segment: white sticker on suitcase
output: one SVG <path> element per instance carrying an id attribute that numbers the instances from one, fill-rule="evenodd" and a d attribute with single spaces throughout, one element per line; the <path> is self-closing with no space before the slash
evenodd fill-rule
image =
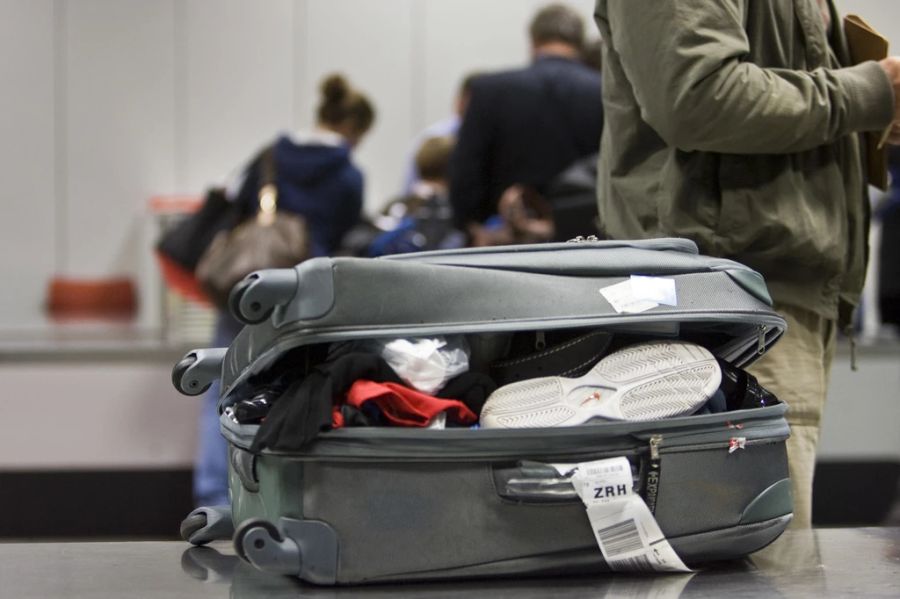
<path id="1" fill-rule="evenodd" d="M 677 306 L 677 296 L 675 282 L 672 278 L 631 275 L 630 280 L 632 291 L 635 297 L 642 300 L 653 301 L 664 305 L 673 306 Z"/>
<path id="2" fill-rule="evenodd" d="M 562 475 L 571 474 L 571 482 L 587 508 L 587 513 L 596 539 L 606 561 L 614 571 L 644 571 L 693 572 L 682 561 L 665 538 L 656 521 L 643 499 L 633 492 L 631 467 L 627 458 L 622 457 L 570 465 L 555 466 Z"/>
<path id="3" fill-rule="evenodd" d="M 640 313 L 657 307 L 662 304 L 672 306 L 677 306 L 677 296 L 675 284 L 675 280 L 670 278 L 652 277 L 632 275 L 628 280 L 598 290 L 607 300 L 617 313 Z"/>
<path id="4" fill-rule="evenodd" d="M 630 280 L 626 281 L 600 289 L 599 291 L 606 299 L 617 313 L 638 313 L 646 311 L 659 306 L 659 303 L 652 301 L 639 299 L 634 296 Z"/>

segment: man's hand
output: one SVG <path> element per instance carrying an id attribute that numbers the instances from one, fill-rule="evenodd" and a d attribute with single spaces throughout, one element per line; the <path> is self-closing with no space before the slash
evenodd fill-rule
<path id="1" fill-rule="evenodd" d="M 894 94 L 894 115 L 891 126 L 891 129 L 886 141 L 889 143 L 900 145 L 900 57 L 896 56 L 892 56 L 881 60 L 879 64 L 883 68 L 891 83 Z"/>
<path id="2" fill-rule="evenodd" d="M 534 189 L 525 185 L 515 184 L 506 189 L 498 202 L 498 212 L 510 226 L 517 243 L 538 243 L 550 241 L 556 233 L 552 215 L 552 206 Z"/>

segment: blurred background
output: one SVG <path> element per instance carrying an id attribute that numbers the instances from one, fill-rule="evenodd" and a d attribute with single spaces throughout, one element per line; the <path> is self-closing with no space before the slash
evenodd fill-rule
<path id="1" fill-rule="evenodd" d="M 0 0 L 0 181 L 0 270 L 3 276 L 0 313 L 0 538 L 115 537 L 176 537 L 180 520 L 191 508 L 191 478 L 199 400 L 178 395 L 170 383 L 170 369 L 186 349 L 207 344 L 213 320 L 209 310 L 174 296 L 163 287 L 152 247 L 169 218 L 245 163 L 250 153 L 281 131 L 311 128 L 321 77 L 339 71 L 370 96 L 378 110 L 378 121 L 353 158 L 366 176 L 365 210 L 372 215 L 400 190 L 411 145 L 421 130 L 451 113 L 457 88 L 464 75 L 524 65 L 528 60 L 527 22 L 544 1 L 517 0 Z M 870 290 L 860 331 L 859 372 L 851 372 L 846 344 L 839 352 L 825 416 L 816 491 L 815 522 L 821 525 L 897 523 L 890 513 L 900 473 L 900 349 L 894 332 L 880 325 Z M 55 308 L 56 283 L 101 281 L 114 285 L 123 301 L 101 318 L 72 318 Z M 842 0 L 839 10 L 864 16 L 891 40 L 892 54 L 900 50 L 900 3 L 883 0 Z M 572 0 L 593 36 L 592 0 Z"/>

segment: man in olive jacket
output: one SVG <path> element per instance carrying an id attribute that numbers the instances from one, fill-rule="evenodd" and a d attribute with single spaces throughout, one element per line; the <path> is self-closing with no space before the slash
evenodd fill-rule
<path id="1" fill-rule="evenodd" d="M 603 95 L 605 118 L 600 155 L 598 192 L 600 225 L 609 237 L 622 239 L 680 235 L 695 240 L 704 254 L 732 258 L 763 273 L 777 309 L 788 320 L 788 332 L 770 352 L 750 368 L 760 382 L 788 404 L 792 436 L 787 445 L 797 526 L 810 527 L 812 479 L 819 426 L 838 326 L 848 326 L 863 285 L 867 252 L 868 207 L 857 132 L 883 130 L 898 120 L 895 96 L 900 88 L 900 58 L 851 66 L 839 16 L 829 0 L 597 0 L 595 17 L 605 43 Z M 900 128 L 893 128 L 890 142 L 900 138 Z"/>

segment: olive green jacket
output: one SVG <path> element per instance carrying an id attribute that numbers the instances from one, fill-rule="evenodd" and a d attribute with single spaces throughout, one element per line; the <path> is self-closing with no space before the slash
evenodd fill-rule
<path id="1" fill-rule="evenodd" d="M 827 32 L 817 0 L 597 0 L 595 18 L 605 42 L 603 61 L 605 123 L 601 143 L 598 192 L 600 227 L 612 238 L 639 238 L 675 235 L 694 239 L 705 254 L 735 259 L 763 273 L 775 301 L 807 308 L 828 318 L 837 318 L 840 299 L 842 322 L 847 319 L 861 292 L 867 257 L 868 205 L 857 132 L 882 130 L 893 117 L 893 91 L 887 76 L 875 61 L 844 68 L 850 62 L 840 20 L 830 3 L 832 28 Z"/>

